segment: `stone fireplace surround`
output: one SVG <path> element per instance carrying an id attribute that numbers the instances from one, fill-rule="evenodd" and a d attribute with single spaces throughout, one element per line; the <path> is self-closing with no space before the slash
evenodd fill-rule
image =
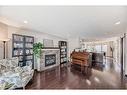
<path id="1" fill-rule="evenodd" d="M 42 49 L 41 56 L 42 57 L 38 58 L 37 67 L 37 71 L 45 71 L 43 70 L 49 69 L 56 66 L 60 65 L 60 49 L 58 48 L 54 48 L 56 49 Z M 56 54 L 56 64 L 54 64 L 49 66 L 45 66 L 45 55 L 50 55 L 51 54 Z"/>

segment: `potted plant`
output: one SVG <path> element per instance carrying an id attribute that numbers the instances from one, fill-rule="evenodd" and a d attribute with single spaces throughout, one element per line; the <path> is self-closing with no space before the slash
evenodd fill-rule
<path id="1" fill-rule="evenodd" d="M 42 47 L 43 49 L 43 44 L 40 42 L 36 43 L 33 45 L 33 52 L 35 56 L 35 60 L 36 66 L 38 71 L 40 71 L 40 64 L 39 66 L 40 62 L 41 52 Z"/>
<path id="2" fill-rule="evenodd" d="M 40 58 L 41 52 L 42 47 L 43 49 L 43 44 L 40 42 L 36 43 L 33 45 L 33 52 L 36 57 Z"/>

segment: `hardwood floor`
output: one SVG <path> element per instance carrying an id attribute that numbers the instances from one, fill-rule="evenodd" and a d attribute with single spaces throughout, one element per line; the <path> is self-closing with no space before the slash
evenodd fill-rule
<path id="1" fill-rule="evenodd" d="M 88 69 L 88 73 L 86 74 L 84 74 L 80 73 L 80 72 L 76 66 L 70 67 L 62 66 L 64 67 L 56 67 L 43 72 L 35 72 L 32 82 L 29 83 L 26 87 L 26 89 L 125 89 L 126 87 L 126 85 L 124 79 L 121 74 L 120 69 L 121 69 L 120 64 L 115 63 L 111 60 L 113 59 L 108 59 L 106 63 L 103 64 L 105 65 L 97 64 L 91 69 L 91 68 Z"/>

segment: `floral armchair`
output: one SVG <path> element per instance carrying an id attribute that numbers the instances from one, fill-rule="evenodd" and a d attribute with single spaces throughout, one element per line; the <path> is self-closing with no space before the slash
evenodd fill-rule
<path id="1" fill-rule="evenodd" d="M 3 72 L 11 70 L 18 66 L 18 62 L 19 62 L 17 57 L 14 57 L 10 59 L 4 59 L 0 60 L 0 72 L 2 72 L 3 70 Z"/>
<path id="2" fill-rule="evenodd" d="M 14 84 L 13 89 L 22 87 L 25 88 L 25 87 L 32 78 L 34 73 L 34 70 L 32 68 L 32 64 L 27 65 L 29 66 L 24 66 L 22 67 L 18 66 L 18 58 L 13 58 L 11 59 L 4 59 L 0 60 L 0 82 L 5 83 L 5 82 L 8 83 Z M 2 87 L 1 89 L 3 89 Z"/>

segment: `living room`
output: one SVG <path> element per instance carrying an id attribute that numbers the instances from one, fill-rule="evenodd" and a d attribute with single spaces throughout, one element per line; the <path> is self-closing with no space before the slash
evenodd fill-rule
<path id="1" fill-rule="evenodd" d="M 38 89 L 101 89 L 127 89 L 126 78 L 127 73 L 126 56 L 126 31 L 127 27 L 126 26 L 127 22 L 126 18 L 127 8 L 126 6 L 1 6 L 0 9 L 0 68 L 1 66 L 0 73 L 0 89 Z"/>

